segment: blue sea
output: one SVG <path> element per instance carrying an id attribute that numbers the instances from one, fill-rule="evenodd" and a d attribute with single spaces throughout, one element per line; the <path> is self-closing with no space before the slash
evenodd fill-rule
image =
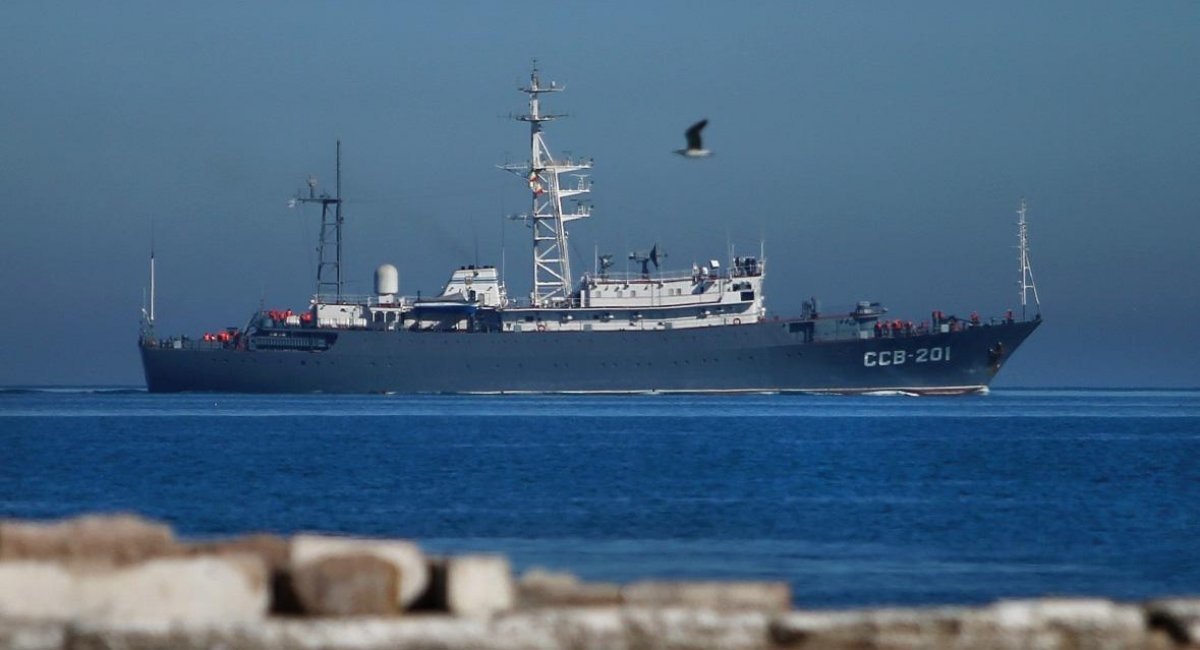
<path id="1" fill-rule="evenodd" d="M 790 396 L 322 396 L 152 395 L 136 390 L 76 389 L 12 389 L 0 391 L 0 517 L 43 519 L 97 511 L 130 511 L 169 522 L 186 538 L 306 531 L 411 538 L 431 552 L 493 551 L 508 554 L 519 572 L 534 567 L 571 571 L 589 580 L 625 581 L 648 577 L 787 580 L 800 607 L 982 603 L 1008 597 L 1085 594 L 1126 600 L 1200 592 L 1200 391 L 995 390 L 988 396 L 950 398 Z"/>

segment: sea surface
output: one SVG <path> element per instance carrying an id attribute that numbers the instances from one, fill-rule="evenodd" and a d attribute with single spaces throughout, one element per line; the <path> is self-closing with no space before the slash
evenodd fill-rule
<path id="1" fill-rule="evenodd" d="M 1089 594 L 1125 600 L 1200 592 L 1200 391 L 995 390 L 987 396 L 949 398 L 793 396 L 323 396 L 152 395 L 136 390 L 86 389 L 0 389 L 0 517 L 43 519 L 97 511 L 130 511 L 169 522 L 186 538 L 307 531 L 412 538 L 431 552 L 494 551 L 508 554 L 518 572 L 534 567 L 571 571 L 592 580 L 625 581 L 648 577 L 787 580 L 800 607 L 987 603 L 1000 598 Z"/>

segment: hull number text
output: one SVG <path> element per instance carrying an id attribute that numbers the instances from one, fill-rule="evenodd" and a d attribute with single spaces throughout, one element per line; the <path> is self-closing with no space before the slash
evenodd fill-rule
<path id="1" fill-rule="evenodd" d="M 871 351 L 864 354 L 863 361 L 864 367 L 877 367 L 895 365 L 902 365 L 908 363 L 942 362 L 950 360 L 951 350 L 949 345 L 940 347 L 922 348 L 911 351 L 902 350 L 882 351 Z"/>

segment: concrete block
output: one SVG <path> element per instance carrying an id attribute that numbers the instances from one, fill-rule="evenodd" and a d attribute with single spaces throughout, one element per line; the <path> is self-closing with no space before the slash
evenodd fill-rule
<path id="1" fill-rule="evenodd" d="M 292 588 L 303 613 L 315 616 L 383 616 L 399 612 L 399 588 L 401 577 L 393 564 L 375 556 L 364 554 L 349 554 L 324 557 L 301 565 L 291 572 Z"/>
<path id="2" fill-rule="evenodd" d="M 10 520 L 0 521 L 0 561 L 13 560 L 39 560 L 69 562 L 88 562 L 121 565 L 134 563 L 149 559 L 180 554 L 181 550 L 169 526 L 127 514 L 111 515 L 92 515 L 52 522 L 33 522 Z"/>
<path id="3" fill-rule="evenodd" d="M 447 612 L 457 616 L 487 618 L 496 613 L 512 609 L 515 601 L 515 594 L 510 563 L 506 557 L 498 555 L 464 555 L 447 558 L 445 570 Z"/>
<path id="4" fill-rule="evenodd" d="M 291 564 L 294 571 L 308 563 L 332 556 L 366 554 L 392 563 L 399 575 L 399 607 L 407 610 L 423 593 L 429 585 L 429 570 L 424 555 L 415 544 L 403 541 L 348 538 L 312 535 L 297 535 L 292 538 L 291 551 Z"/>
<path id="5" fill-rule="evenodd" d="M 754 610 L 772 612 L 783 612 L 791 609 L 791 591 L 786 582 L 687 582 L 643 581 L 629 584 L 621 589 L 622 600 L 627 605 L 658 607 L 692 607 L 726 611 L 735 610 Z"/>
<path id="6" fill-rule="evenodd" d="M 77 614 L 79 604 L 77 583 L 73 574 L 60 564 L 40 561 L 1 561 L 0 566 L 0 619 L 68 620 Z"/>
<path id="7" fill-rule="evenodd" d="M 64 565 L 41 562 L 0 562 L 0 617 L 25 618 L 39 620 L 80 620 L 146 622 L 166 621 L 197 624 L 217 622 L 262 620 L 267 610 L 269 597 L 265 567 L 255 557 L 231 557 L 227 558 L 163 558 L 121 567 L 70 564 Z"/>
<path id="8" fill-rule="evenodd" d="M 521 608 L 587 606 L 616 606 L 622 603 L 620 586 L 614 583 L 601 583 L 583 582 L 576 576 L 567 572 L 553 572 L 540 569 L 534 569 L 523 574 L 517 585 L 516 605 Z"/>

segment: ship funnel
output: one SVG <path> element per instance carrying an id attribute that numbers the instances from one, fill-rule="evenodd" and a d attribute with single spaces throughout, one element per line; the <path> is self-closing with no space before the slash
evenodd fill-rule
<path id="1" fill-rule="evenodd" d="M 399 293 L 399 281 L 398 270 L 394 265 L 388 264 L 383 264 L 376 269 L 374 278 L 375 284 L 376 294 L 380 296 L 392 296 Z"/>

